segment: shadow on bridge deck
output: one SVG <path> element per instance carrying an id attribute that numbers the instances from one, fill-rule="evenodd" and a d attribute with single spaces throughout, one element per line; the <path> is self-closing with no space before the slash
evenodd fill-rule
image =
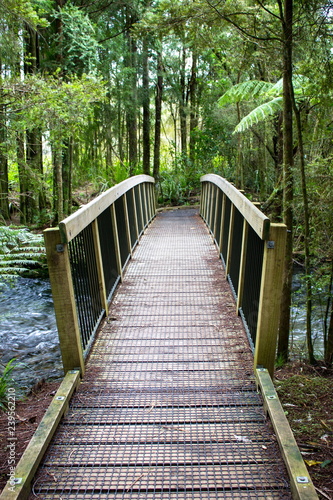
<path id="1" fill-rule="evenodd" d="M 287 474 L 272 431 L 266 420 L 260 397 L 257 393 L 253 372 L 253 356 L 241 321 L 235 312 L 235 305 L 214 245 L 204 224 L 194 209 L 164 211 L 154 220 L 137 247 L 111 305 L 108 317 L 98 335 L 88 360 L 86 374 L 48 450 L 35 478 L 32 498 L 53 499 L 154 499 L 250 498 L 255 499 L 291 498 Z"/>

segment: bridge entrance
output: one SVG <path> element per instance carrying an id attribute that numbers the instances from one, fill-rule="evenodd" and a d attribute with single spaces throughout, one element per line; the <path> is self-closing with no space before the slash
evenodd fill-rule
<path id="1" fill-rule="evenodd" d="M 136 248 L 116 291 L 107 316 L 95 339 L 86 363 L 86 373 L 58 429 L 34 481 L 34 497 L 45 499 L 154 499 L 262 499 L 291 498 L 287 474 L 271 428 L 267 423 L 260 396 L 257 392 L 253 370 L 253 356 L 242 321 L 235 313 L 235 303 L 215 247 L 206 227 L 195 209 L 165 211 L 159 214 L 148 228 Z"/>

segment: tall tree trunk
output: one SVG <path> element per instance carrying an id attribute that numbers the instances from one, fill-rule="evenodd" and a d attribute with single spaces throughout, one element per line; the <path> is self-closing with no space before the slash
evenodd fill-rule
<path id="1" fill-rule="evenodd" d="M 161 52 L 158 52 L 157 57 L 158 57 L 157 66 L 157 72 L 158 72 L 156 89 L 155 106 L 155 127 L 154 150 L 154 156 L 153 175 L 157 182 L 159 178 L 160 166 L 160 155 L 161 133 L 161 126 L 162 108 L 163 86 L 163 69 L 162 56 Z"/>
<path id="2" fill-rule="evenodd" d="M 310 218 L 305 167 L 305 157 L 301 119 L 301 115 L 295 99 L 293 87 L 292 88 L 292 96 L 294 113 L 296 118 L 298 141 L 298 147 L 300 159 L 301 180 L 304 216 L 304 239 L 305 261 L 306 291 L 306 335 L 309 361 L 312 365 L 316 363 L 312 338 L 312 327 L 311 323 L 312 319 L 312 283 L 311 268 L 310 245 Z"/>
<path id="3" fill-rule="evenodd" d="M 332 295 L 333 279 L 333 259 L 332 261 L 331 268 L 329 285 L 328 290 L 328 296 L 326 309 L 325 313 L 324 328 L 324 357 L 325 363 L 329 366 L 331 366 L 333 362 L 333 299 Z M 327 326 L 328 320 L 329 317 L 329 323 Z"/>
<path id="4" fill-rule="evenodd" d="M 25 154 L 24 139 L 24 133 L 17 133 L 16 140 L 16 144 L 17 160 L 19 180 L 20 202 L 20 224 L 26 224 L 26 205 L 27 179 Z"/>
<path id="5" fill-rule="evenodd" d="M 71 213 L 72 201 L 72 179 L 73 157 L 73 139 L 71 136 L 66 143 L 66 144 L 63 150 L 62 171 L 63 195 L 63 211 L 65 215 L 69 215 Z"/>
<path id="6" fill-rule="evenodd" d="M 292 113 L 293 109 L 292 100 L 292 40 L 293 6 L 293 0 L 284 0 L 284 10 L 279 2 L 282 22 L 284 43 L 283 50 L 283 164 L 283 187 L 284 191 L 283 196 L 283 217 L 288 231 L 287 235 L 285 268 L 281 307 L 281 312 L 279 328 L 278 354 L 282 359 L 287 360 L 289 351 L 288 349 L 290 325 L 291 289 L 292 285 L 293 265 L 292 255 L 293 249 L 293 128 Z"/>
<path id="7" fill-rule="evenodd" d="M 126 23 L 127 49 L 128 51 L 126 59 L 126 65 L 129 70 L 129 100 L 127 104 L 126 120 L 128 141 L 128 150 L 129 172 L 131 176 L 134 173 L 137 165 L 138 157 L 137 132 L 137 47 L 136 42 L 131 32 L 133 24 L 137 21 L 137 17 L 134 13 L 127 10 L 126 17 Z"/>
<path id="8" fill-rule="evenodd" d="M 149 87 L 149 70 L 148 41 L 148 37 L 144 37 L 143 41 L 142 58 L 142 107 L 143 111 L 142 124 L 142 137 L 143 143 L 142 147 L 143 154 L 142 161 L 143 173 L 149 175 L 150 173 L 150 110 Z"/>
<path id="9" fill-rule="evenodd" d="M 53 159 L 53 172 L 54 176 L 53 183 L 54 185 L 53 194 L 55 218 L 53 222 L 58 223 L 64 218 L 63 204 L 63 194 L 62 159 L 62 148 L 61 144 L 54 143 L 52 147 Z"/>
<path id="10" fill-rule="evenodd" d="M 7 155 L 5 150 L 2 146 L 0 149 L 0 214 L 1 218 L 5 219 L 9 219 L 9 202 L 8 179 L 8 160 Z M 6 123 L 5 108 L 1 102 L 0 107 L 0 144 L 5 145 L 6 143 Z"/>
<path id="11" fill-rule="evenodd" d="M 331 366 L 333 362 L 333 301 L 331 301 L 331 308 L 330 321 L 327 336 L 327 342 L 325 352 L 325 363 L 329 366 Z"/>
<path id="12" fill-rule="evenodd" d="M 142 90 L 143 96 L 142 100 L 143 110 L 143 121 L 142 125 L 143 137 L 143 173 L 149 175 L 150 173 L 150 107 L 149 84 L 149 66 L 148 43 L 148 37 L 144 37 L 143 44 L 143 71 Z"/>
<path id="13" fill-rule="evenodd" d="M 186 84 L 185 80 L 186 62 L 186 50 L 184 46 L 182 49 L 182 56 L 180 72 L 180 125 L 181 147 L 181 152 L 184 159 L 186 158 L 187 154 L 187 125 L 186 102 L 187 100 L 186 95 Z"/>
<path id="14" fill-rule="evenodd" d="M 34 216 L 39 214 L 40 209 L 45 206 L 45 199 L 42 187 L 43 164 L 42 153 L 42 133 L 36 128 L 26 130 L 26 163 L 27 167 L 25 172 L 26 178 L 25 186 L 26 190 L 25 209 L 25 216 L 27 224 L 33 222 Z M 25 24 L 24 29 L 24 74 L 29 75 L 36 74 L 39 67 L 39 50 L 38 35 L 36 31 L 32 29 L 29 25 Z"/>
<path id="15" fill-rule="evenodd" d="M 193 51 L 192 56 L 192 61 L 191 76 L 189 86 L 190 110 L 190 132 L 189 155 L 191 166 L 192 169 L 195 165 L 196 161 L 196 154 L 195 150 L 196 146 L 196 130 L 198 126 L 197 98 L 197 63 L 198 57 L 195 51 Z"/>

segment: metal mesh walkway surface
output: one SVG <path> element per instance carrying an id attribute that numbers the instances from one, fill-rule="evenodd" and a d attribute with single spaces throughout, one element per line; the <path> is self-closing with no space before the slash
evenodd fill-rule
<path id="1" fill-rule="evenodd" d="M 264 499 L 291 498 L 287 475 L 271 429 L 265 418 L 260 397 L 257 393 L 252 368 L 253 358 L 242 323 L 235 313 L 235 305 L 214 245 L 204 224 L 194 209 L 161 212 L 147 230 L 136 249 L 112 303 L 108 317 L 97 337 L 88 361 L 86 374 L 47 452 L 35 478 L 31 498 L 52 499 L 192 499 Z"/>

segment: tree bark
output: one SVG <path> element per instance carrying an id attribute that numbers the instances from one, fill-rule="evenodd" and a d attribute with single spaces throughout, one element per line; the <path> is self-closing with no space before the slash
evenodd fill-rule
<path id="1" fill-rule="evenodd" d="M 194 50 L 192 53 L 192 62 L 191 75 L 189 87 L 190 109 L 190 134 L 189 151 L 189 155 L 191 167 L 195 166 L 196 160 L 196 150 L 195 152 L 196 144 L 196 132 L 198 125 L 197 100 L 197 64 L 198 56 Z"/>
<path id="2" fill-rule="evenodd" d="M 6 152 L 0 147 L 0 214 L 1 218 L 5 219 L 9 219 L 9 200 L 8 177 L 8 160 Z M 6 126 L 5 107 L 0 103 L 0 144 L 6 144 Z"/>
<path id="3" fill-rule="evenodd" d="M 182 56 L 180 72 L 180 125 L 181 147 L 181 152 L 184 159 L 187 155 L 187 125 L 186 102 L 187 101 L 186 94 L 185 71 L 186 67 L 186 50 L 183 46 L 182 52 Z"/>
<path id="4" fill-rule="evenodd" d="M 150 107 L 149 84 L 149 66 L 148 43 L 148 37 L 144 37 L 143 44 L 143 75 L 142 88 L 143 96 L 142 100 L 143 112 L 143 121 L 142 125 L 143 141 L 143 173 L 150 176 Z"/>
<path id="5" fill-rule="evenodd" d="M 136 42 L 131 32 L 132 25 L 137 21 L 137 16 L 132 12 L 126 12 L 126 23 L 127 49 L 128 51 L 126 61 L 126 65 L 129 70 L 129 100 L 127 104 L 126 121 L 127 128 L 128 146 L 129 175 L 133 175 L 137 166 L 138 156 L 137 133 L 137 54 L 137 47 Z"/>
<path id="6" fill-rule="evenodd" d="M 282 5 L 280 4 L 283 32 L 283 39 L 284 43 L 283 50 L 283 191 L 283 218 L 287 228 L 286 256 L 281 306 L 281 312 L 279 328 L 278 356 L 284 360 L 288 360 L 289 348 L 290 314 L 291 300 L 291 293 L 293 270 L 293 262 L 292 258 L 293 246 L 293 128 L 292 113 L 293 109 L 292 102 L 292 44 L 293 0 L 284 0 L 284 13 L 282 15 Z"/>
<path id="7" fill-rule="evenodd" d="M 162 108 L 163 86 L 163 70 L 162 55 L 160 50 L 157 55 L 158 59 L 157 64 L 157 72 L 158 70 L 157 80 L 155 102 L 155 127 L 154 150 L 154 156 L 153 175 L 158 183 L 160 168 L 160 156 L 161 134 L 161 126 Z"/>

